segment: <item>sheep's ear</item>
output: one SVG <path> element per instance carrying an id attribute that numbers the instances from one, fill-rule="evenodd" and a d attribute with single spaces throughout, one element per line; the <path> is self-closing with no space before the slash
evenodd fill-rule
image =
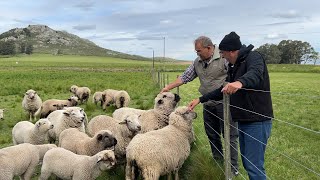
<path id="1" fill-rule="evenodd" d="M 37 91 L 34 91 L 34 94 L 37 94 Z"/>
<path id="2" fill-rule="evenodd" d="M 98 134 L 97 136 L 97 140 L 100 141 L 104 138 L 103 137 L 102 134 Z"/>
<path id="3" fill-rule="evenodd" d="M 63 113 L 64 114 L 68 116 L 70 116 L 70 111 L 65 110 Z"/>
<path id="4" fill-rule="evenodd" d="M 118 124 L 126 124 L 127 122 L 127 116 L 124 120 L 119 122 Z"/>
<path id="5" fill-rule="evenodd" d="M 37 122 L 36 125 L 38 128 L 41 126 L 41 122 Z"/>
<path id="6" fill-rule="evenodd" d="M 98 163 L 103 160 L 103 155 L 99 155 L 97 160 L 97 164 Z"/>

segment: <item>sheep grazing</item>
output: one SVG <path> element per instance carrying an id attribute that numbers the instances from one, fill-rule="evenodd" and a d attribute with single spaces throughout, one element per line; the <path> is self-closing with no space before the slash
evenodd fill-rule
<path id="1" fill-rule="evenodd" d="M 175 172 L 175 179 L 178 179 L 178 171 L 182 166 L 184 162 L 190 154 L 190 142 L 192 134 L 192 120 L 196 118 L 196 113 L 189 111 L 187 107 L 179 107 L 169 115 L 169 125 L 161 129 L 141 134 L 136 135 L 128 145 L 126 153 L 127 162 L 126 169 L 126 179 L 129 180 L 136 178 L 135 172 L 137 167 L 141 172 L 143 179 L 158 179 L 162 175 L 170 174 L 171 172 Z"/>
<path id="2" fill-rule="evenodd" d="M 113 135 L 111 131 L 107 130 L 102 130 L 98 132 L 91 138 L 85 133 L 82 132 L 77 129 L 73 128 L 69 128 L 61 132 L 59 139 L 59 147 L 61 147 L 77 154 L 81 155 L 85 155 L 92 156 L 101 151 L 105 150 L 114 146 L 118 143 L 116 139 Z"/>
<path id="3" fill-rule="evenodd" d="M 93 103 L 96 105 L 98 105 L 99 102 L 101 102 L 101 107 L 103 105 L 102 94 L 103 93 L 98 91 L 94 93 L 93 98 Z"/>
<path id="4" fill-rule="evenodd" d="M 29 180 L 30 180 L 33 174 L 36 167 L 39 163 L 39 161 L 43 159 L 43 157 L 48 150 L 56 147 L 57 146 L 50 144 L 38 145 L 34 145 L 27 143 L 23 143 L 25 144 L 21 144 L 0 149 L 0 165 L 1 163 L 0 170 L 0 179 L 3 180 L 12 180 L 14 176 L 20 176 L 20 179 Z"/>
<path id="5" fill-rule="evenodd" d="M 40 119 L 34 124 L 28 121 L 23 121 L 19 122 L 13 127 L 12 132 L 13 144 L 15 145 L 24 143 L 37 144 L 43 144 L 47 141 L 48 131 L 53 128 L 53 124 L 47 119 Z"/>
<path id="6" fill-rule="evenodd" d="M 30 118 L 28 119 L 31 121 L 36 118 L 35 116 L 37 115 L 40 110 L 42 104 L 42 100 L 41 99 L 38 95 L 37 92 L 31 89 L 26 92 L 22 102 L 22 106 L 26 112 L 28 112 Z"/>
<path id="7" fill-rule="evenodd" d="M 88 133 L 92 135 L 93 135 L 100 131 L 100 130 L 107 129 L 111 131 L 114 135 L 117 140 L 118 143 L 115 147 L 115 154 L 118 162 L 124 160 L 125 160 L 125 151 L 127 146 L 136 133 L 140 131 L 141 129 L 140 122 L 139 124 L 138 116 L 134 114 L 135 115 L 128 116 L 123 119 L 119 121 L 111 117 L 105 115 L 101 115 L 97 116 L 90 120 L 90 121 L 88 125 Z"/>
<path id="8" fill-rule="evenodd" d="M 83 109 L 79 107 L 68 107 L 61 110 L 57 110 L 49 114 L 48 119 L 54 125 L 53 129 L 49 129 L 49 141 L 52 142 L 58 142 L 60 134 L 63 130 L 70 128 L 76 128 L 80 130 L 81 132 L 85 132 L 86 119 L 86 115 Z"/>
<path id="9" fill-rule="evenodd" d="M 118 91 L 119 90 L 108 89 L 104 91 L 103 90 L 102 95 L 103 108 L 105 111 L 106 107 L 107 106 L 111 106 L 109 105 L 115 104 L 116 109 L 117 108 L 128 107 L 130 101 L 130 97 L 128 93 L 126 91 L 122 90 Z"/>
<path id="10" fill-rule="evenodd" d="M 87 102 L 91 93 L 91 90 L 87 87 L 79 87 L 75 85 L 72 85 L 70 89 L 70 93 L 71 92 L 78 97 L 81 104 L 84 104 L 82 103 Z"/>
<path id="11" fill-rule="evenodd" d="M 78 104 L 78 97 L 77 97 L 73 95 L 73 96 L 66 100 L 50 99 L 43 102 L 41 108 L 40 118 L 45 118 L 52 112 L 56 110 L 61 110 L 65 107 L 70 107 L 79 105 Z"/>
<path id="12" fill-rule="evenodd" d="M 4 118 L 4 113 L 5 109 L 0 109 L 0 120 L 3 120 Z"/>
<path id="13" fill-rule="evenodd" d="M 92 180 L 97 178 L 101 173 L 103 171 L 110 169 L 114 166 L 116 162 L 114 152 L 111 150 L 105 150 L 98 153 L 93 156 L 79 155 L 75 154 L 71 151 L 60 148 L 50 149 L 45 155 L 42 164 L 40 180 L 46 180 L 53 174 L 60 178 L 64 179 L 85 180 Z"/>

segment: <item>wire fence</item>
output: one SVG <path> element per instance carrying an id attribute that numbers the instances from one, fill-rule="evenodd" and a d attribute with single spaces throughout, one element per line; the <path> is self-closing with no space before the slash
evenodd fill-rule
<path id="1" fill-rule="evenodd" d="M 299 128 L 300 129 L 311 133 L 317 136 L 320 134 L 320 131 L 315 130 L 299 125 L 273 117 L 269 117 L 265 115 L 240 107 L 231 104 L 231 103 L 226 105 L 228 105 L 228 106 L 257 115 L 262 117 L 271 119 L 288 125 L 295 128 Z M 276 148 L 275 148 L 268 144 L 268 148 L 284 157 L 292 162 L 296 165 L 312 173 L 318 177 L 320 180 L 320 172 L 318 172 L 313 168 L 315 167 L 309 167 L 295 159 L 300 158 L 298 157 L 294 157 L 294 158 L 284 152 L 282 152 Z M 165 85 L 169 83 L 169 75 L 164 73 L 165 72 L 157 72 L 158 74 L 157 75 L 153 75 L 153 77 L 159 77 L 157 78 L 153 78 L 156 83 L 159 87 L 160 88 L 165 87 Z M 235 128 L 240 132 L 244 133 L 245 135 L 262 144 L 267 147 L 267 144 L 262 142 L 256 138 L 238 128 L 233 126 L 229 124 L 231 127 Z M 243 154 L 239 153 L 242 157 L 246 159 L 249 163 L 263 174 L 265 175 L 267 179 L 271 179 L 273 178 L 269 177 L 258 169 L 254 163 L 250 162 Z M 242 88 L 242 90 L 248 91 L 252 91 L 264 93 L 272 93 L 269 91 L 258 90 L 252 89 Z M 215 114 L 204 108 L 204 110 L 211 114 L 217 118 L 224 123 L 224 119 L 223 119 Z M 224 156 L 224 153 L 219 151 L 215 144 L 209 140 L 209 143 L 218 150 L 221 155 Z M 221 135 L 221 134 L 208 124 L 205 124 L 212 130 L 216 133 L 216 134 Z M 225 146 L 229 146 L 234 149 L 238 149 L 238 147 L 233 147 L 230 142 L 227 144 L 225 144 Z M 230 166 L 234 168 L 230 161 L 226 162 L 224 166 Z M 219 168 L 225 173 L 225 172 L 219 163 L 215 160 L 216 163 Z M 246 179 L 245 175 L 241 173 L 239 174 L 241 178 Z M 206 144 L 200 141 L 200 140 L 201 139 L 196 137 L 199 142 L 203 145 Z M 289 94 L 287 93 L 276 93 L 272 92 L 273 96 L 275 94 Z M 216 101 L 214 102 L 222 104 L 224 102 L 220 101 Z M 201 133 L 205 134 L 204 129 Z M 199 129 L 203 129 L 204 128 L 196 127 Z M 179 87 L 177 90 L 179 95 Z M 315 96 L 316 98 L 319 97 L 320 99 L 320 96 Z M 227 143 L 229 141 L 223 140 Z M 226 136 L 223 138 L 227 138 Z M 284 179 L 286 178 L 285 176 Z"/>

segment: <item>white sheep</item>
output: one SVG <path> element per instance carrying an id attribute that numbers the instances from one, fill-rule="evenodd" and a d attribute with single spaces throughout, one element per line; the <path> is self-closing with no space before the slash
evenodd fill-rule
<path id="1" fill-rule="evenodd" d="M 56 110 L 60 110 L 64 108 L 64 107 L 68 107 L 77 106 L 78 104 L 78 97 L 77 97 L 73 95 L 74 96 L 72 96 L 66 100 L 52 99 L 47 100 L 42 103 L 41 109 L 40 118 L 45 118 L 52 112 Z"/>
<path id="2" fill-rule="evenodd" d="M 53 174 L 60 178 L 64 179 L 83 180 L 94 180 L 100 175 L 102 171 L 108 170 L 114 166 L 116 162 L 114 152 L 111 150 L 105 150 L 100 152 L 93 156 L 78 155 L 68 150 L 61 148 L 50 149 L 45 155 L 42 164 L 40 180 L 46 180 Z"/>
<path id="3" fill-rule="evenodd" d="M 127 146 L 136 133 L 140 131 L 141 129 L 140 122 L 139 124 L 138 116 L 134 114 L 133 114 L 126 117 L 120 121 L 113 118 L 109 116 L 103 115 L 99 115 L 91 119 L 88 125 L 88 133 L 92 135 L 93 135 L 100 131 L 100 130 L 104 130 L 107 129 L 111 131 L 117 140 L 118 143 L 115 147 L 115 154 L 118 162 L 122 162 L 122 160 L 125 160 L 125 151 Z"/>
<path id="4" fill-rule="evenodd" d="M 4 118 L 4 113 L 5 109 L 0 109 L 0 120 L 3 120 Z"/>
<path id="5" fill-rule="evenodd" d="M 196 113 L 188 110 L 188 107 L 179 107 L 169 115 L 169 125 L 161 129 L 141 134 L 136 135 L 128 145 L 126 153 L 127 162 L 126 169 L 126 180 L 134 179 L 135 175 L 135 168 L 138 168 L 141 172 L 143 179 L 158 179 L 162 175 L 170 174 L 172 171 L 176 175 L 175 179 L 178 179 L 178 171 L 190 153 L 190 142 L 192 134 L 192 120 L 196 118 Z"/>
<path id="6" fill-rule="evenodd" d="M 3 180 L 12 180 L 14 176 L 20 176 L 20 178 L 26 180 L 30 180 L 39 161 L 43 159 L 43 157 L 48 150 L 56 147 L 55 145 L 51 144 L 38 145 L 34 145 L 27 143 L 23 143 L 25 144 L 21 144 L 0 149 L 0 179 Z"/>
<path id="7" fill-rule="evenodd" d="M 71 92 L 78 97 L 81 104 L 88 101 L 89 97 L 91 93 L 91 90 L 87 87 L 79 87 L 75 85 L 72 85 L 70 89 L 70 93 Z"/>
<path id="8" fill-rule="evenodd" d="M 102 96 L 102 92 L 98 91 L 94 93 L 93 98 L 93 102 L 96 106 L 100 101 L 102 107 L 103 103 Z"/>
<path id="9" fill-rule="evenodd" d="M 61 132 L 59 139 L 59 147 L 61 147 L 77 154 L 81 155 L 85 155 L 92 156 L 101 151 L 112 147 L 116 145 L 117 141 L 111 131 L 107 130 L 103 130 L 99 131 L 91 138 L 85 133 L 80 131 L 77 129 L 73 128 L 69 128 Z"/>
<path id="10" fill-rule="evenodd" d="M 164 92 L 159 94 L 158 94 L 155 100 L 154 108 L 141 113 L 141 116 L 139 117 L 139 121 L 141 125 L 141 129 L 140 133 L 144 133 L 149 131 L 154 130 L 160 129 L 168 125 L 169 117 L 170 113 L 173 112 L 176 107 L 177 104 L 180 100 L 180 96 L 176 94 L 169 92 Z M 137 111 L 138 110 L 134 109 L 128 108 L 125 113 L 131 112 L 136 113 Z"/>
<path id="11" fill-rule="evenodd" d="M 147 111 L 147 110 L 136 109 L 127 107 L 124 107 L 117 109 L 113 112 L 112 117 L 116 119 L 121 121 L 122 120 L 129 115 L 134 114 L 138 115 L 139 116 L 143 113 Z"/>
<path id="12" fill-rule="evenodd" d="M 110 105 L 114 104 L 116 108 L 127 107 L 128 107 L 130 101 L 130 97 L 128 93 L 126 91 L 122 90 L 119 91 L 119 90 L 108 89 L 104 91 L 103 90 L 102 95 L 103 109 L 106 109 L 106 106 L 110 106 Z"/>
<path id="13" fill-rule="evenodd" d="M 86 120 L 86 115 L 83 109 L 79 107 L 67 107 L 62 110 L 57 110 L 49 114 L 47 118 L 54 125 L 53 129 L 49 129 L 49 141 L 52 142 L 56 141 L 57 145 L 58 143 L 59 137 L 61 132 L 66 129 L 71 128 L 76 128 L 83 132 L 85 132 Z"/>
<path id="14" fill-rule="evenodd" d="M 42 100 L 41 99 L 38 95 L 37 92 L 31 89 L 29 89 L 25 94 L 25 95 L 22 102 L 22 106 L 26 112 L 28 112 L 30 118 L 29 119 L 31 122 L 33 118 L 35 121 L 36 116 L 40 110 L 42 104 Z"/>
<path id="15" fill-rule="evenodd" d="M 13 127 L 12 132 L 13 144 L 15 145 L 23 143 L 38 144 L 43 144 L 47 141 L 48 131 L 53 128 L 53 124 L 47 119 L 40 119 L 34 124 L 28 121 L 23 121 L 19 122 Z"/>

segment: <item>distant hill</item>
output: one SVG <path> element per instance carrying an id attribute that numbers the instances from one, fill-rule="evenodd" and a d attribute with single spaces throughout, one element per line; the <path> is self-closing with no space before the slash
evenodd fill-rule
<path id="1" fill-rule="evenodd" d="M 148 58 L 136 55 L 132 55 L 115 51 L 108 49 L 103 48 L 98 46 L 92 42 L 86 39 L 81 38 L 73 34 L 71 34 L 65 31 L 60 31 L 54 30 L 49 27 L 45 25 L 30 25 L 25 28 L 15 28 L 1 34 L 0 35 L 0 41 L 7 41 L 11 40 L 15 42 L 17 49 L 24 43 L 33 45 L 33 52 L 36 53 L 64 54 L 73 55 L 86 55 L 115 57 L 127 59 L 146 60 L 151 60 Z"/>

